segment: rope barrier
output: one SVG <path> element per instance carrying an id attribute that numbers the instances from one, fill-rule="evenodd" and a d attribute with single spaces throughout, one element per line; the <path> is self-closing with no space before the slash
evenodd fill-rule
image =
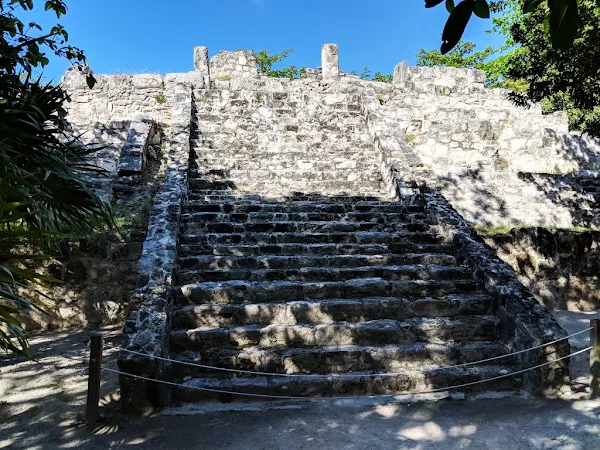
<path id="1" fill-rule="evenodd" d="M 374 396 L 343 396 L 321 397 L 283 396 L 265 394 L 245 393 L 235 392 L 217 389 L 194 386 L 187 386 L 180 384 L 167 381 L 154 379 L 124 372 L 117 370 L 103 367 L 101 370 L 151 382 L 189 389 L 223 394 L 262 398 L 303 400 L 308 399 L 312 400 L 333 399 L 339 400 L 342 399 L 375 398 L 420 395 L 444 392 L 449 390 L 458 389 L 514 376 L 544 367 L 554 363 L 588 351 L 593 348 L 589 347 L 559 358 L 525 369 L 494 377 L 467 383 L 441 388 L 434 389 L 427 391 L 401 392 L 393 394 L 385 394 Z"/>
<path id="2" fill-rule="evenodd" d="M 445 370 L 447 369 L 468 367 L 479 364 L 508 358 L 552 345 L 570 338 L 590 331 L 593 327 L 590 327 L 567 336 L 547 343 L 519 351 L 477 361 L 464 363 L 457 365 L 435 367 L 422 370 L 411 370 L 398 373 L 367 374 L 364 376 L 374 377 L 387 376 L 391 377 L 409 373 L 422 373 Z M 141 356 L 191 367 L 206 369 L 225 372 L 278 377 L 300 377 L 304 374 L 285 374 L 237 369 L 225 368 L 176 360 L 159 356 L 151 355 L 119 347 L 104 343 L 105 347 L 117 349 L 124 352 Z"/>

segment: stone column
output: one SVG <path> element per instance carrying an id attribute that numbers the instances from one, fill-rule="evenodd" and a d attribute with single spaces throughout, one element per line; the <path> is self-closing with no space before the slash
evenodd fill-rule
<path id="1" fill-rule="evenodd" d="M 404 82 L 408 80 L 410 75 L 408 63 L 405 61 L 400 62 L 402 63 L 397 64 L 394 69 L 393 80 L 393 84 L 396 85 Z"/>
<path id="2" fill-rule="evenodd" d="M 321 64 L 322 70 L 322 75 L 323 79 L 337 79 L 339 76 L 339 57 L 338 48 L 337 44 L 325 44 L 322 48 L 322 60 Z"/>
<path id="3" fill-rule="evenodd" d="M 204 80 L 205 87 L 208 88 L 210 87 L 210 71 L 208 49 L 209 48 L 202 46 L 194 48 L 194 70 L 201 73 Z"/>

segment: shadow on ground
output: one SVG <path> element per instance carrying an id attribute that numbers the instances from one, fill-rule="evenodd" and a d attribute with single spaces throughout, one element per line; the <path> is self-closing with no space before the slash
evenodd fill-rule
<path id="1" fill-rule="evenodd" d="M 38 362 L 30 363 L 7 357 L 0 358 L 0 448 L 29 449 L 81 448 L 86 449 L 129 448 L 173 449 L 228 448 L 234 449 L 395 448 L 425 449 L 430 448 L 510 448 L 595 449 L 600 441 L 600 401 L 587 401 L 586 376 L 587 353 L 571 362 L 575 373 L 582 376 L 574 382 L 574 391 L 555 399 L 527 398 L 481 399 L 473 401 L 444 400 L 438 403 L 405 404 L 401 401 L 375 402 L 362 400 L 352 401 L 255 402 L 217 403 L 207 404 L 190 416 L 169 416 L 156 412 L 145 415 L 124 415 L 118 412 L 118 388 L 116 375 L 103 373 L 101 399 L 103 417 L 94 432 L 88 431 L 83 424 L 87 383 L 88 330 L 73 330 L 33 335 L 33 347 L 39 356 Z M 559 317 L 559 322 L 581 328 L 588 316 Z M 119 345 L 118 328 L 105 330 L 107 344 Z M 104 367 L 115 367 L 116 351 L 105 349 Z M 586 337 L 578 337 L 572 348 L 587 345 Z"/>

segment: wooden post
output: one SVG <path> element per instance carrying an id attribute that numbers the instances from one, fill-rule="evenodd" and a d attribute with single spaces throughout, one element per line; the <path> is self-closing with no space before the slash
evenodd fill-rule
<path id="1" fill-rule="evenodd" d="M 98 412 L 98 405 L 100 397 L 100 389 L 101 367 L 102 357 L 103 337 L 103 333 L 91 333 L 90 350 L 90 355 L 88 377 L 88 385 L 86 411 L 86 422 L 89 429 L 94 429 L 96 424 Z"/>
<path id="2" fill-rule="evenodd" d="M 600 319 L 593 319 L 589 322 L 592 328 L 591 333 L 590 345 L 592 346 L 590 353 L 590 398 L 593 399 L 600 398 Z"/>

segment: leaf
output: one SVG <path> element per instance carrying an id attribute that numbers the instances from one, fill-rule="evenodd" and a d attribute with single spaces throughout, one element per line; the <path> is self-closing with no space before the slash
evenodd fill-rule
<path id="1" fill-rule="evenodd" d="M 425 0 L 425 7 L 428 8 L 434 7 L 438 5 L 444 1 L 445 0 Z"/>
<path id="2" fill-rule="evenodd" d="M 443 55 L 447 53 L 459 42 L 470 19 L 473 12 L 474 3 L 470 1 L 463 1 L 454 8 L 447 21 L 442 36 L 443 42 L 440 51 Z"/>
<path id="3" fill-rule="evenodd" d="M 93 75 L 87 75 L 86 78 L 86 82 L 89 88 L 92 89 L 95 85 L 97 81 L 94 77 Z"/>
<path id="4" fill-rule="evenodd" d="M 550 33 L 550 16 L 546 16 L 543 22 L 543 26 L 544 34 L 547 35 Z"/>
<path id="5" fill-rule="evenodd" d="M 534 11 L 540 4 L 543 0 L 524 0 L 522 9 L 524 14 L 525 13 L 530 13 Z"/>
<path id="6" fill-rule="evenodd" d="M 455 7 L 454 0 L 446 0 L 446 8 L 449 13 L 451 13 Z"/>
<path id="7" fill-rule="evenodd" d="M 490 11 L 489 6 L 486 0 L 475 0 L 474 8 L 473 13 L 474 11 L 475 15 L 481 18 L 486 19 L 490 18 Z"/>
<path id="8" fill-rule="evenodd" d="M 12 223 L 16 222 L 21 219 L 28 217 L 31 215 L 30 213 L 26 211 L 27 212 L 21 212 L 8 215 L 4 217 L 0 217 L 0 225 L 4 224 L 5 223 Z"/>
<path id="9" fill-rule="evenodd" d="M 572 47 L 575 38 L 578 30 L 578 13 L 577 0 L 549 0 L 550 12 L 550 34 L 553 47 L 563 50 L 567 50 Z"/>
<path id="10" fill-rule="evenodd" d="M 28 204 L 28 202 L 11 202 L 9 203 L 4 203 L 0 205 L 0 213 L 7 212 L 11 211 L 21 206 Z"/>

